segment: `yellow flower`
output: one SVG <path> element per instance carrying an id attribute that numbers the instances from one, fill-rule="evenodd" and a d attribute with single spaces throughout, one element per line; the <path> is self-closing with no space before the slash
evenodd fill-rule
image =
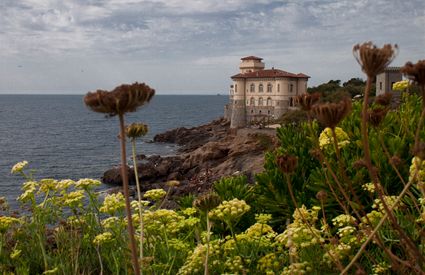
<path id="1" fill-rule="evenodd" d="M 109 213 L 107 214 L 113 215 L 117 212 L 122 211 L 125 207 L 125 201 L 124 197 L 122 193 L 117 193 L 113 194 L 110 194 L 105 197 L 103 204 L 100 208 L 99 210 L 104 213 Z"/>
<path id="2" fill-rule="evenodd" d="M 62 197 L 64 205 L 69 207 L 72 208 L 82 207 L 82 202 L 85 196 L 83 190 L 79 190 L 75 191 L 65 194 L 63 198 Z"/>
<path id="3" fill-rule="evenodd" d="M 321 149 L 328 148 L 333 148 L 334 144 L 333 136 L 331 128 L 327 127 L 322 132 L 319 137 L 319 145 Z M 348 135 L 344 132 L 342 128 L 338 127 L 335 127 L 335 132 L 338 145 L 339 148 L 343 148 L 345 146 L 350 143 Z"/>
<path id="4" fill-rule="evenodd" d="M 18 219 L 13 217 L 5 216 L 0 216 L 0 232 L 5 232 L 10 228 L 12 224 L 18 223 L 21 221 Z"/>
<path id="5" fill-rule="evenodd" d="M 232 221 L 230 220 L 235 220 L 237 219 L 250 210 L 250 207 L 244 200 L 235 199 L 228 201 L 224 201 L 216 208 L 211 211 L 209 215 L 213 218 L 218 219 Z"/>
<path id="6" fill-rule="evenodd" d="M 142 196 L 145 198 L 152 199 L 150 200 L 156 201 L 160 200 L 162 198 L 166 195 L 166 191 L 162 189 L 151 189 L 153 190 L 149 190 Z"/>
<path id="7" fill-rule="evenodd" d="M 105 232 L 98 235 L 94 238 L 93 243 L 96 245 L 102 245 L 108 243 L 109 243 L 114 240 L 113 239 L 112 233 L 108 232 Z"/>
<path id="8" fill-rule="evenodd" d="M 408 80 L 403 80 L 398 82 L 397 82 L 393 84 L 392 89 L 395 91 L 403 91 L 410 87 L 409 82 Z"/>
<path id="9" fill-rule="evenodd" d="M 56 190 L 58 182 L 57 180 L 51 179 L 41 179 L 39 182 L 39 190 L 45 193 Z"/>
<path id="10" fill-rule="evenodd" d="M 75 184 L 75 186 L 78 188 L 84 189 L 94 187 L 99 185 L 102 183 L 98 180 L 91 179 L 87 178 L 86 178 L 78 180 Z"/>
<path id="11" fill-rule="evenodd" d="M 24 160 L 24 161 L 16 163 L 12 168 L 11 171 L 12 174 L 15 174 L 23 171 L 23 170 L 28 164 L 28 162 Z"/>

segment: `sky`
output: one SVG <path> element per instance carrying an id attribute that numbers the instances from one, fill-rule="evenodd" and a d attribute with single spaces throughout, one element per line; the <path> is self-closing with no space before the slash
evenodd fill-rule
<path id="1" fill-rule="evenodd" d="M 419 0 L 195 0 L 0 0 L 0 93 L 25 94 L 48 93 L 82 94 L 98 89 L 110 90 L 122 83 L 144 82 L 156 89 L 158 94 L 227 94 L 231 81 L 230 76 L 237 73 L 241 57 L 252 55 L 262 57 L 267 69 L 273 67 L 295 73 L 304 73 L 310 76 L 309 86 L 314 86 L 332 79 L 348 80 L 353 77 L 364 77 L 352 54 L 353 45 L 370 41 L 381 47 L 384 43 L 398 44 L 400 50 L 392 65 L 402 65 L 406 62 L 425 59 L 425 0 Z"/>

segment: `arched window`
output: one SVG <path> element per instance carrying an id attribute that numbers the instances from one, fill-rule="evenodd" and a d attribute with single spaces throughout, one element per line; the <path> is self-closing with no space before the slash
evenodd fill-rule
<path id="1" fill-rule="evenodd" d="M 250 100 L 250 105 L 253 106 L 255 105 L 255 100 L 252 96 Z"/>
<path id="2" fill-rule="evenodd" d="M 259 84 L 259 92 L 263 92 L 263 84 Z"/>
<path id="3" fill-rule="evenodd" d="M 270 93 L 272 92 L 272 85 L 273 84 L 269 83 L 267 85 L 267 92 Z"/>
<path id="4" fill-rule="evenodd" d="M 237 92 L 237 84 L 235 84 L 235 89 L 234 90 L 236 94 Z"/>
<path id="5" fill-rule="evenodd" d="M 251 84 L 250 87 L 250 91 L 251 93 L 255 92 L 255 84 Z"/>
<path id="6" fill-rule="evenodd" d="M 272 106 L 272 100 L 269 96 L 269 98 L 267 98 L 267 104 L 266 102 L 267 106 Z"/>
<path id="7" fill-rule="evenodd" d="M 277 84 L 277 92 L 280 92 L 280 84 Z"/>
<path id="8" fill-rule="evenodd" d="M 263 106 L 263 99 L 261 96 L 258 101 L 258 105 L 261 106 Z"/>
<path id="9" fill-rule="evenodd" d="M 289 91 L 290 92 L 292 93 L 293 91 L 293 84 L 290 84 Z"/>

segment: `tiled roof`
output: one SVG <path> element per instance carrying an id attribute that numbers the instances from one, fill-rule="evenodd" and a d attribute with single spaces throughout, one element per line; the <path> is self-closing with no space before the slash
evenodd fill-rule
<path id="1" fill-rule="evenodd" d="M 309 78 L 309 76 L 302 73 L 300 73 L 296 74 L 277 69 L 267 69 L 265 70 L 261 70 L 253 72 L 244 73 L 240 73 L 232 76 L 231 78 L 272 78 L 276 77 L 297 78 Z"/>
<path id="2" fill-rule="evenodd" d="M 260 60 L 260 62 L 263 58 L 258 57 L 254 56 L 249 56 L 241 58 L 241 60 Z"/>

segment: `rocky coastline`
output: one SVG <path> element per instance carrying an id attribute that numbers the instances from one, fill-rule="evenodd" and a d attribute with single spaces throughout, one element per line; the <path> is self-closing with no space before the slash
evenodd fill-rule
<path id="1" fill-rule="evenodd" d="M 158 155 L 148 156 L 138 155 L 139 162 L 137 167 L 140 181 L 142 185 L 142 191 L 158 188 L 168 189 L 166 183 L 171 180 L 176 180 L 181 183 L 170 191 L 170 196 L 179 197 L 188 194 L 197 194 L 207 191 L 215 181 L 223 177 L 239 174 L 245 174 L 250 182 L 254 182 L 254 175 L 262 171 L 264 163 L 264 152 L 275 147 L 277 143 L 274 129 L 230 129 L 229 122 L 221 118 L 207 124 L 191 128 L 180 127 L 154 136 L 153 142 L 178 144 L 179 148 L 176 155 L 163 157 Z M 120 167 L 116 167 L 105 171 L 102 180 L 105 184 L 121 185 Z M 130 184 L 135 184 L 134 167 L 127 167 Z"/>

